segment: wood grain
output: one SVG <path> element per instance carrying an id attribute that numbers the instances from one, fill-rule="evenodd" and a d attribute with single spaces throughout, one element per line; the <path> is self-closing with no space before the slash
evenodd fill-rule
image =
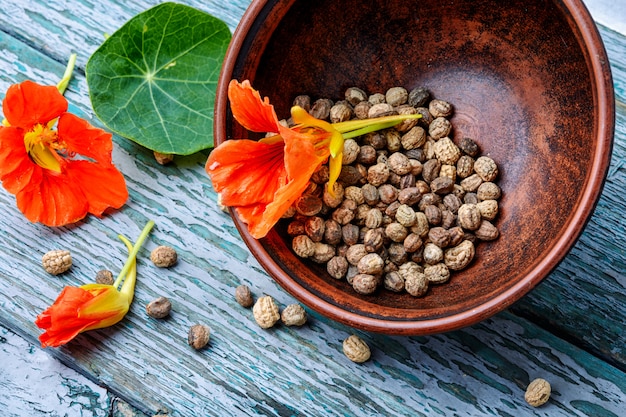
<path id="1" fill-rule="evenodd" d="M 606 186 L 595 214 L 574 250 L 546 281 L 513 309 L 533 321 L 505 312 L 478 325 L 460 331 L 427 337 L 393 337 L 357 332 L 373 347 L 373 359 L 363 365 L 352 364 L 341 352 L 341 341 L 355 331 L 314 314 L 302 329 L 279 327 L 264 332 L 254 322 L 250 311 L 235 303 L 233 291 L 240 282 L 250 285 L 256 296 L 271 294 L 282 307 L 294 301 L 267 276 L 243 244 L 229 217 L 215 206 L 215 194 L 203 168 L 207 152 L 175 160 L 171 166 L 159 166 L 148 151 L 116 136 L 113 159 L 127 179 L 131 197 L 125 207 L 100 219 L 91 217 L 74 226 L 55 229 L 31 224 L 16 210 L 14 196 L 0 190 L 0 323 L 35 344 L 40 331 L 32 324 L 35 316 L 51 303 L 64 285 L 79 285 L 92 281 L 100 268 L 119 272 L 126 256 L 123 244 L 116 238 L 119 232 L 134 240 L 149 218 L 158 224 L 139 256 L 139 271 L 136 298 L 127 317 L 116 326 L 83 334 L 65 347 L 45 351 L 90 379 L 150 415 L 162 409 L 174 416 L 209 415 L 360 415 L 447 415 L 550 416 L 621 415 L 626 397 L 625 339 L 622 330 L 626 317 L 624 200 L 626 141 L 626 37 L 602 27 L 615 79 L 618 114 L 614 155 Z M 61 2 L 7 0 L 0 12 L 0 95 L 12 83 L 26 79 L 56 84 L 70 52 L 79 52 L 79 69 L 66 94 L 73 112 L 99 125 L 90 108 L 87 88 L 80 70 L 105 33 L 110 32 L 156 1 L 105 2 L 77 1 L 68 6 Z M 40 267 L 41 255 L 52 248 L 70 249 L 75 262 L 70 272 L 53 278 Z M 536 377 L 546 378 L 553 385 L 553 397 L 547 405 L 536 411 L 523 402 L 524 387 Z M 193 1 L 187 3 L 225 19 L 233 29 L 249 1 L 228 3 Z M 157 269 L 148 261 L 149 251 L 161 243 L 175 247 L 181 262 L 171 269 Z M 213 332 L 208 348 L 197 352 L 186 345 L 187 329 L 196 322 L 209 325 Z M 145 304 L 160 295 L 170 297 L 174 306 L 170 319 L 153 320 L 144 313 Z M 21 388 L 0 392 L 0 405 L 18 406 L 6 396 Z M 53 378 L 50 390 L 61 390 Z M 16 362 L 0 362 L 2 370 Z M 18 408 L 15 415 L 29 415 Z"/>

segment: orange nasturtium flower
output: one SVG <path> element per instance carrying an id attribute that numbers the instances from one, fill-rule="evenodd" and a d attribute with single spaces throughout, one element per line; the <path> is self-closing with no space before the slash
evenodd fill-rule
<path id="1" fill-rule="evenodd" d="M 80 333 L 85 331 L 107 327 L 117 323 L 126 315 L 133 299 L 136 279 L 136 256 L 140 248 L 155 223 L 150 220 L 143 230 L 134 246 L 123 235 L 118 236 L 128 248 L 129 256 L 122 270 L 113 285 L 109 285 L 93 283 L 77 287 L 66 286 L 51 306 L 37 316 L 35 324 L 46 331 L 39 337 L 42 347 L 57 347 L 67 343 Z M 121 290 L 117 289 L 124 280 Z"/>
<path id="2" fill-rule="evenodd" d="M 229 83 L 228 94 L 234 118 L 245 128 L 251 131 L 275 134 L 257 141 L 245 139 L 225 141 L 212 151 L 205 166 L 215 189 L 219 193 L 222 204 L 234 208 L 241 220 L 246 223 L 250 234 L 257 239 L 264 237 L 305 190 L 313 173 L 329 159 L 329 176 L 328 189 L 331 194 L 342 167 L 343 145 L 345 139 L 352 138 L 371 132 L 391 127 L 407 119 L 422 117 L 418 115 L 400 115 L 335 123 L 330 123 L 314 118 L 299 106 L 292 107 L 290 112 L 295 125 L 287 128 L 280 123 L 268 98 L 262 99 L 258 91 L 254 90 L 247 79 L 241 83 L 234 80 Z"/>
<path id="3" fill-rule="evenodd" d="M 62 86 L 43 86 L 31 81 L 10 85 L 2 104 L 5 119 L 0 130 L 0 180 L 7 191 L 15 195 L 19 210 L 32 222 L 39 222 L 49 226 L 61 226 L 79 221 L 89 213 L 99 216 L 109 207 L 119 208 L 126 202 L 128 195 L 124 177 L 112 163 L 112 135 L 90 125 L 87 121 L 67 112 L 68 103 L 59 90 Z"/>

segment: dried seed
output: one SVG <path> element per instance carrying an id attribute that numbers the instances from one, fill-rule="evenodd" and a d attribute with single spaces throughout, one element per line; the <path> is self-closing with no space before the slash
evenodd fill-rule
<path id="1" fill-rule="evenodd" d="M 360 294 L 367 295 L 371 294 L 375 292 L 377 288 L 379 283 L 379 279 L 375 276 L 370 274 L 366 274 L 358 273 L 352 279 L 352 286 L 355 291 Z"/>
<path id="2" fill-rule="evenodd" d="M 62 273 L 67 271 L 72 265 L 72 258 L 70 252 L 66 250 L 51 250 L 43 255 L 42 260 L 42 264 L 44 269 L 49 273 L 53 275 L 58 275 Z"/>
<path id="3" fill-rule="evenodd" d="M 346 89 L 344 96 L 346 101 L 355 106 L 362 102 L 367 102 L 368 98 L 366 92 L 361 89 L 357 87 L 350 87 Z"/>
<path id="4" fill-rule="evenodd" d="M 236 287 L 235 292 L 235 298 L 238 303 L 242 306 L 246 308 L 251 307 L 254 303 L 253 295 L 249 286 L 243 284 Z"/>
<path id="5" fill-rule="evenodd" d="M 255 320 L 260 327 L 266 329 L 272 327 L 280 318 L 279 309 L 274 300 L 271 296 L 267 295 L 259 298 L 256 302 L 253 307 L 253 315 Z"/>
<path id="6" fill-rule="evenodd" d="M 196 324 L 191 326 L 188 333 L 188 344 L 192 347 L 197 350 L 204 348 L 208 344 L 210 336 L 210 329 L 208 326 L 200 324 Z"/>
<path id="7" fill-rule="evenodd" d="M 447 249 L 444 254 L 444 262 L 447 267 L 451 270 L 455 270 L 456 271 L 464 269 L 473 259 L 475 254 L 475 250 L 474 245 L 470 240 L 465 240 L 458 245 L 454 247 Z"/>
<path id="8" fill-rule="evenodd" d="M 178 259 L 176 250 L 171 247 L 162 245 L 152 250 L 150 257 L 151 261 L 158 267 L 163 268 L 167 268 L 172 266 L 176 264 Z"/>
<path id="9" fill-rule="evenodd" d="M 451 132 L 452 128 L 451 124 L 449 120 L 443 117 L 436 117 L 430 124 L 428 128 L 429 136 L 435 139 L 439 139 L 448 136 Z"/>
<path id="10" fill-rule="evenodd" d="M 285 325 L 290 326 L 301 326 L 305 324 L 307 320 L 307 314 L 304 308 L 299 304 L 290 304 L 282 311 L 281 316 L 281 320 Z"/>
<path id="11" fill-rule="evenodd" d="M 146 313 L 151 317 L 160 319 L 169 316 L 172 306 L 172 305 L 169 299 L 165 297 L 161 296 L 153 300 L 147 304 L 146 309 Z"/>
<path id="12" fill-rule="evenodd" d="M 530 383 L 527 388 L 525 395 L 525 399 L 528 404 L 534 407 L 538 407 L 544 404 L 549 400 L 551 393 L 551 387 L 548 381 L 541 378 L 537 378 Z"/>
<path id="13" fill-rule="evenodd" d="M 101 284 L 108 285 L 112 285 L 114 282 L 114 278 L 112 272 L 109 270 L 104 269 L 99 271 L 98 271 L 95 278 L 96 283 Z"/>
<path id="14" fill-rule="evenodd" d="M 480 212 L 476 204 L 463 204 L 458 210 L 458 221 L 460 226 L 465 229 L 473 231 L 480 227 L 481 217 Z"/>
<path id="15" fill-rule="evenodd" d="M 498 168 L 495 162 L 492 158 L 486 156 L 482 156 L 475 160 L 474 166 L 474 170 L 480 177 L 484 181 L 494 181 L 498 174 Z"/>
<path id="16" fill-rule="evenodd" d="M 435 117 L 449 117 L 452 113 L 453 109 L 451 103 L 438 99 L 434 99 L 430 101 L 428 109 L 431 114 Z"/>
<path id="17" fill-rule="evenodd" d="M 369 346 L 359 337 L 355 335 L 352 335 L 343 341 L 343 351 L 346 356 L 352 361 L 356 363 L 361 363 L 365 362 L 371 358 L 371 352 Z"/>
<path id="18" fill-rule="evenodd" d="M 410 91 L 408 98 L 408 103 L 412 106 L 417 107 L 421 107 L 428 103 L 430 98 L 430 93 L 426 88 L 422 87 L 417 87 Z"/>
<path id="19" fill-rule="evenodd" d="M 338 279 L 342 279 L 346 274 L 349 268 L 349 264 L 345 256 L 335 256 L 329 260 L 327 264 L 327 271 L 332 278 Z"/>

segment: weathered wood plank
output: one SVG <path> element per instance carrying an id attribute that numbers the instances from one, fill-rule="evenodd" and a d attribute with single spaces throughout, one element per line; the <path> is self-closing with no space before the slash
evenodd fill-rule
<path id="1" fill-rule="evenodd" d="M 78 373 L 66 367 L 46 353 L 5 328 L 0 327 L 0 362 L 2 370 L 0 374 L 0 409 L 5 417 L 20 416 L 40 417 L 53 415 L 70 417 L 109 416 L 111 399 L 104 387 L 100 387 Z"/>
<path id="2" fill-rule="evenodd" d="M 119 270 L 125 257 L 123 245 L 115 238 L 119 231 L 134 239 L 148 217 L 157 221 L 157 227 L 139 258 L 139 280 L 135 301 L 126 320 L 112 328 L 90 332 L 63 348 L 49 352 L 149 413 L 168 408 L 173 416 L 243 414 L 281 415 L 546 415 L 620 415 L 626 395 L 626 378 L 622 372 L 523 320 L 505 313 L 463 331 L 423 338 L 402 338 L 360 333 L 374 349 L 374 359 L 361 367 L 351 363 L 341 354 L 341 342 L 352 330 L 313 314 L 310 323 L 302 329 L 278 328 L 264 332 L 255 326 L 250 311 L 240 308 L 231 295 L 235 286 L 244 281 L 258 294 L 271 293 L 282 306 L 294 301 L 261 270 L 241 241 L 229 218 L 215 207 L 215 196 L 202 168 L 207 153 L 179 159 L 170 167 L 160 167 L 148 152 L 116 136 L 114 160 L 128 179 L 131 196 L 128 206 L 102 219 L 90 218 L 75 227 L 52 229 L 27 223 L 18 212 L 12 196 L 0 191 L 0 230 L 4 235 L 0 245 L 0 322 L 34 342 L 39 331 L 33 324 L 34 317 L 54 299 L 63 285 L 78 285 L 92 280 L 98 269 Z M 93 4 L 81 2 L 70 10 L 62 3 L 10 1 L 0 12 L 0 26 L 25 42 L 0 31 L 0 49 L 10 52 L 0 56 L 0 92 L 13 82 L 30 78 L 55 84 L 69 52 L 80 49 L 82 64 L 101 40 L 99 33 L 113 30 L 133 14 L 144 9 L 144 2 Z M 593 275 L 576 270 L 576 285 L 572 289 L 558 271 L 548 280 L 560 282 L 563 299 L 553 314 L 555 325 L 563 327 L 576 307 L 589 310 L 577 320 L 600 329 L 607 323 L 609 336 L 614 337 L 625 317 L 623 310 L 612 309 L 600 296 L 586 293 L 591 285 L 623 295 L 623 254 L 621 244 L 625 234 L 598 241 L 609 225 L 623 227 L 618 211 L 612 212 L 610 206 L 622 209 L 617 187 L 623 179 L 623 168 L 617 166 L 612 174 L 615 185 L 605 190 L 605 218 L 579 249 L 577 268 L 586 269 L 600 261 L 598 282 Z M 70 272 L 59 277 L 50 277 L 39 267 L 40 255 L 56 246 L 71 249 L 76 263 Z M 554 400 L 538 411 L 523 403 L 524 386 L 537 375 L 547 379 L 554 385 Z M 146 260 L 150 249 L 159 244 L 168 244 L 178 249 L 181 261 L 173 270 L 157 270 Z M 196 353 L 186 345 L 186 329 L 196 321 L 211 325 L 213 334 L 208 349 Z M 84 78 L 78 74 L 66 96 L 72 101 L 71 110 L 90 119 L 91 115 Z M 142 310 L 147 302 L 160 294 L 170 297 L 175 305 L 171 319 L 160 321 L 149 319 Z M 595 346 L 608 346 L 618 351 L 623 345 L 609 344 L 601 333 L 588 340 Z M 618 140 L 622 153 L 626 138 L 623 117 Z M 234 5 L 215 13 L 243 10 Z M 612 267 L 602 256 L 622 263 Z M 42 54 L 29 47 L 43 45 Z"/>

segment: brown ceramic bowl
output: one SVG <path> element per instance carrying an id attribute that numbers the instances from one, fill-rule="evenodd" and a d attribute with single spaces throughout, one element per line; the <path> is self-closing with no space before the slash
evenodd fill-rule
<path id="1" fill-rule="evenodd" d="M 423 85 L 435 96 L 455 105 L 453 140 L 466 136 L 476 139 L 482 152 L 497 161 L 501 172 L 498 182 L 503 191 L 497 225 L 501 233 L 498 240 L 477 245 L 476 258 L 466 270 L 455 273 L 448 283 L 430 288 L 426 296 L 419 298 L 382 291 L 370 296 L 359 295 L 344 281 L 332 279 L 321 266 L 296 258 L 284 228 L 277 226 L 267 237 L 257 241 L 251 237 L 237 217 L 235 222 L 252 253 L 277 282 L 305 305 L 330 318 L 360 329 L 391 334 L 415 335 L 444 332 L 476 323 L 508 307 L 543 280 L 566 255 L 581 233 L 601 193 L 611 155 L 614 126 L 614 96 L 608 60 L 600 36 L 584 5 L 579 0 L 446 1 L 431 5 L 413 0 L 253 0 L 235 33 L 225 59 L 217 93 L 215 127 L 216 145 L 232 138 L 253 137 L 231 117 L 226 88 L 230 79 L 249 80 L 264 97 L 268 95 L 279 117 L 288 117 L 293 97 L 304 93 L 316 98 L 342 98 L 346 87 L 358 86 L 373 94 L 397 85 L 410 89 Z"/>

